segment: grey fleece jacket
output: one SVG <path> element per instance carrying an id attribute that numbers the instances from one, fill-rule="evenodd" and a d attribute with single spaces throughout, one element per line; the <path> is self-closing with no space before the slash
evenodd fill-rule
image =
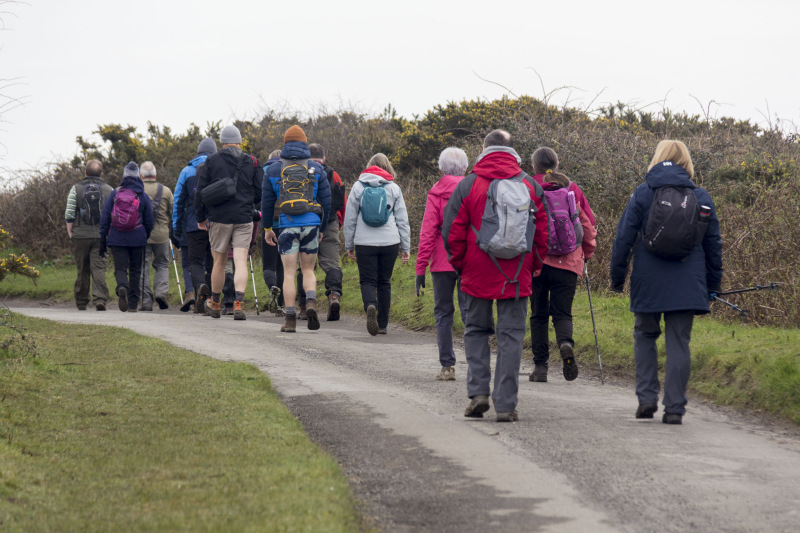
<path id="1" fill-rule="evenodd" d="M 400 252 L 410 252 L 410 228 L 407 211 L 402 192 L 398 185 L 376 174 L 364 172 L 360 175 L 358 180 L 353 186 L 349 194 L 342 231 L 345 237 L 345 247 L 347 251 L 354 250 L 354 245 L 377 246 L 387 246 L 400 243 Z M 366 224 L 360 216 L 361 198 L 365 186 L 374 186 L 386 183 L 385 187 L 388 205 L 392 206 L 392 214 L 385 225 L 378 227 L 373 227 Z"/>

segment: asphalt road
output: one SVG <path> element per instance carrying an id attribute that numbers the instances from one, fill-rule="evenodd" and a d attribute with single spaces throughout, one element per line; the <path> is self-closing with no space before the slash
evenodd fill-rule
<path id="1" fill-rule="evenodd" d="M 250 316 L 245 322 L 174 313 L 77 312 L 73 309 L 14 308 L 18 312 L 59 321 L 122 326 L 220 360 L 250 362 L 267 373 L 284 402 L 302 423 L 313 440 L 338 459 L 367 515 L 383 531 L 548 531 L 567 532 L 800 531 L 800 439 L 798 431 L 692 401 L 682 426 L 662 425 L 659 412 L 653 421 L 634 420 L 636 400 L 632 387 L 604 384 L 584 377 L 565 383 L 557 367 L 551 368 L 548 384 L 527 382 L 530 363 L 522 368 L 518 423 L 498 425 L 491 410 L 483 420 L 464 419 L 466 366 L 462 349 L 457 352 L 456 382 L 435 382 L 438 360 L 434 337 L 391 326 L 387 336 L 370 337 L 361 319 L 345 316 L 339 323 L 326 323 L 317 332 L 279 333 L 280 319 Z"/>

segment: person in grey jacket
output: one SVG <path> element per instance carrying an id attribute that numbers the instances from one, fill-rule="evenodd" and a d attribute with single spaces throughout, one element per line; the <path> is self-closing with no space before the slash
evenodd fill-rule
<path id="1" fill-rule="evenodd" d="M 343 231 L 345 238 L 345 248 L 350 258 L 357 261 L 363 302 L 367 317 L 367 330 L 371 335 L 386 334 L 387 330 L 391 300 L 391 277 L 396 259 L 400 251 L 403 264 L 407 264 L 410 258 L 410 229 L 407 211 L 401 189 L 394 181 L 396 174 L 387 157 L 379 152 L 371 158 L 368 165 L 352 188 L 346 205 Z M 361 212 L 362 206 L 362 197 L 366 188 L 384 188 L 386 199 L 386 208 L 390 212 L 385 223 L 378 226 L 367 225 Z"/>

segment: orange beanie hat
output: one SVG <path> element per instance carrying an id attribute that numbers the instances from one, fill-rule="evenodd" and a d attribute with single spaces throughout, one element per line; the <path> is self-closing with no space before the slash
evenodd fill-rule
<path id="1" fill-rule="evenodd" d="M 284 144 L 292 141 L 297 141 L 307 143 L 307 138 L 302 128 L 297 125 L 294 125 L 287 130 L 284 137 Z"/>

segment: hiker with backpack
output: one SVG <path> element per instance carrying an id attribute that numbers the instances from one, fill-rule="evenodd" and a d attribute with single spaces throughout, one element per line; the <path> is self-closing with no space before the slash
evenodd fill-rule
<path id="1" fill-rule="evenodd" d="M 198 228 L 207 231 L 213 259 L 213 267 L 211 277 L 211 298 L 206 300 L 205 308 L 212 318 L 221 318 L 221 295 L 225 279 L 225 269 L 229 247 L 233 247 L 235 300 L 234 302 L 234 320 L 247 320 L 242 304 L 248 281 L 248 257 L 253 229 L 253 207 L 260 202 L 262 193 L 263 170 L 255 157 L 243 152 L 241 132 L 235 126 L 229 125 L 222 129 L 220 136 L 221 150 L 211 156 L 199 167 L 197 177 L 197 188 L 194 200 L 194 205 Z"/>
<path id="2" fill-rule="evenodd" d="M 343 229 L 348 256 L 357 262 L 363 303 L 367 316 L 367 331 L 372 335 L 387 334 L 391 300 L 391 277 L 399 251 L 403 265 L 410 260 L 410 228 L 406 206 L 401 189 L 395 182 L 396 174 L 387 156 L 379 153 L 374 155 L 351 189 L 346 208 Z"/>
<path id="3" fill-rule="evenodd" d="M 261 238 L 262 276 L 269 291 L 269 295 L 262 310 L 271 312 L 277 317 L 285 316 L 284 308 L 285 302 L 282 290 L 284 279 L 283 267 L 277 245 L 271 245 L 263 238 Z M 280 235 L 280 211 L 277 207 L 277 200 L 273 212 L 273 220 L 271 225 L 262 219 L 262 226 L 271 226 L 276 235 Z M 269 154 L 269 158 L 263 168 L 266 176 L 266 170 L 272 164 L 280 161 L 281 150 L 275 150 Z"/>
<path id="4" fill-rule="evenodd" d="M 494 130 L 485 137 L 482 152 L 469 175 L 459 182 L 446 206 L 442 229 L 442 237 L 452 265 L 461 278 L 461 288 L 467 296 L 467 313 L 464 338 L 466 359 L 468 363 L 467 391 L 470 402 L 465 411 L 465 417 L 481 418 L 488 410 L 491 378 L 489 337 L 496 332 L 497 357 L 492 397 L 498 423 L 518 421 L 517 402 L 522 345 L 526 329 L 527 301 L 532 291 L 532 273 L 542 267 L 548 244 L 547 215 L 542 187 L 520 169 L 521 159 L 513 148 L 511 135 L 503 130 Z M 495 300 L 497 309 L 497 324 L 495 329 L 493 314 Z"/>
<path id="5" fill-rule="evenodd" d="M 619 221 L 613 247 L 610 270 L 612 290 L 619 292 L 623 291 L 632 250 L 633 265 L 630 289 L 630 309 L 635 315 L 633 335 L 636 370 L 636 391 L 639 405 L 635 414 L 636 419 L 652 419 L 658 408 L 659 384 L 657 339 L 661 333 L 660 321 L 663 314 L 666 345 L 666 360 L 662 423 L 681 424 L 687 402 L 686 391 L 690 373 L 691 359 L 689 345 L 694 315 L 710 313 L 709 300 L 720 289 L 722 274 L 722 244 L 715 206 L 708 192 L 693 182 L 694 170 L 690 152 L 683 142 L 665 139 L 658 144 L 643 183 L 635 189 Z"/>
<path id="6" fill-rule="evenodd" d="M 141 298 L 140 286 L 146 245 L 154 226 L 153 214 L 150 199 L 144 191 L 144 186 L 139 173 L 139 167 L 132 161 L 126 165 L 120 187 L 112 191 L 106 200 L 100 223 L 100 255 L 104 258 L 109 247 L 114 257 L 114 273 L 117 285 L 116 290 L 120 312 L 136 312 Z"/>
<path id="7" fill-rule="evenodd" d="M 531 159 L 535 174 L 533 178 L 538 184 L 543 186 L 545 181 L 545 177 L 548 171 L 555 172 L 559 172 L 559 159 L 556 152 L 552 149 L 548 147 L 540 147 L 533 152 Z M 583 192 L 575 182 L 570 181 L 568 191 L 573 192 L 578 203 L 580 210 L 586 214 L 592 226 L 596 224 L 594 214 Z"/>
<path id="8" fill-rule="evenodd" d="M 74 287 L 75 302 L 78 310 L 85 310 L 91 300 L 97 311 L 105 311 L 109 296 L 106 278 L 107 259 L 99 254 L 101 242 L 99 228 L 105 201 L 114 189 L 102 181 L 102 163 L 97 160 L 89 160 L 86 165 L 84 178 L 72 187 L 68 195 L 65 213 L 66 226 L 77 268 L 77 277 Z"/>
<path id="9" fill-rule="evenodd" d="M 140 166 L 140 175 L 143 181 L 145 194 L 150 198 L 153 212 L 154 226 L 146 245 L 145 254 L 145 263 L 142 274 L 142 282 L 143 292 L 141 302 L 141 311 L 152 311 L 154 300 L 161 310 L 169 309 L 167 298 L 169 288 L 169 271 L 170 249 L 169 233 L 171 215 L 173 204 L 173 194 L 169 188 L 156 181 L 157 173 L 155 166 L 150 160 Z M 149 272 L 151 263 L 154 269 L 153 286 L 151 290 Z"/>
<path id="10" fill-rule="evenodd" d="M 268 167 L 264 176 L 263 192 L 261 200 L 265 242 L 270 245 L 277 245 L 284 271 L 283 293 L 286 302 L 285 323 L 281 328 L 281 332 L 296 332 L 297 312 L 294 304 L 296 295 L 295 276 L 298 260 L 303 274 L 303 283 L 306 294 L 308 330 L 319 330 L 320 324 L 317 313 L 316 278 L 314 272 L 320 239 L 324 236 L 329 217 L 331 204 L 330 187 L 323 166 L 312 160 L 305 133 L 299 126 L 295 125 L 287 130 L 284 136 L 284 143 L 279 160 Z M 276 208 L 280 210 L 278 236 L 274 225 L 274 215 Z"/>
<path id="11" fill-rule="evenodd" d="M 577 280 L 583 273 L 585 262 L 593 255 L 596 245 L 596 231 L 589 217 L 589 209 L 583 209 L 568 177 L 561 173 L 548 169 L 544 172 L 543 187 L 548 213 L 548 251 L 541 269 L 534 272 L 532 287 L 530 323 L 534 368 L 529 377 L 529 381 L 546 382 L 549 362 L 548 317 L 552 317 L 557 346 L 562 359 L 562 372 L 567 382 L 577 378 L 579 371 L 574 354 L 572 306 L 576 290 Z M 537 153 L 541 148 L 534 153 L 533 160 L 536 169 Z"/>
<path id="12" fill-rule="evenodd" d="M 421 226 L 416 264 L 416 293 L 419 298 L 421 288 L 425 286 L 425 270 L 430 267 L 434 299 L 434 316 L 436 324 L 437 340 L 441 369 L 436 375 L 436 380 L 447 381 L 455 381 L 455 354 L 453 348 L 453 320 L 455 309 L 453 294 L 455 290 L 463 323 L 466 316 L 466 296 L 461 289 L 459 278 L 449 261 L 442 237 L 442 226 L 445 207 L 455 188 L 462 179 L 469 163 L 466 153 L 458 148 L 451 147 L 445 149 L 440 155 L 438 163 L 443 177 L 429 190 Z"/>

